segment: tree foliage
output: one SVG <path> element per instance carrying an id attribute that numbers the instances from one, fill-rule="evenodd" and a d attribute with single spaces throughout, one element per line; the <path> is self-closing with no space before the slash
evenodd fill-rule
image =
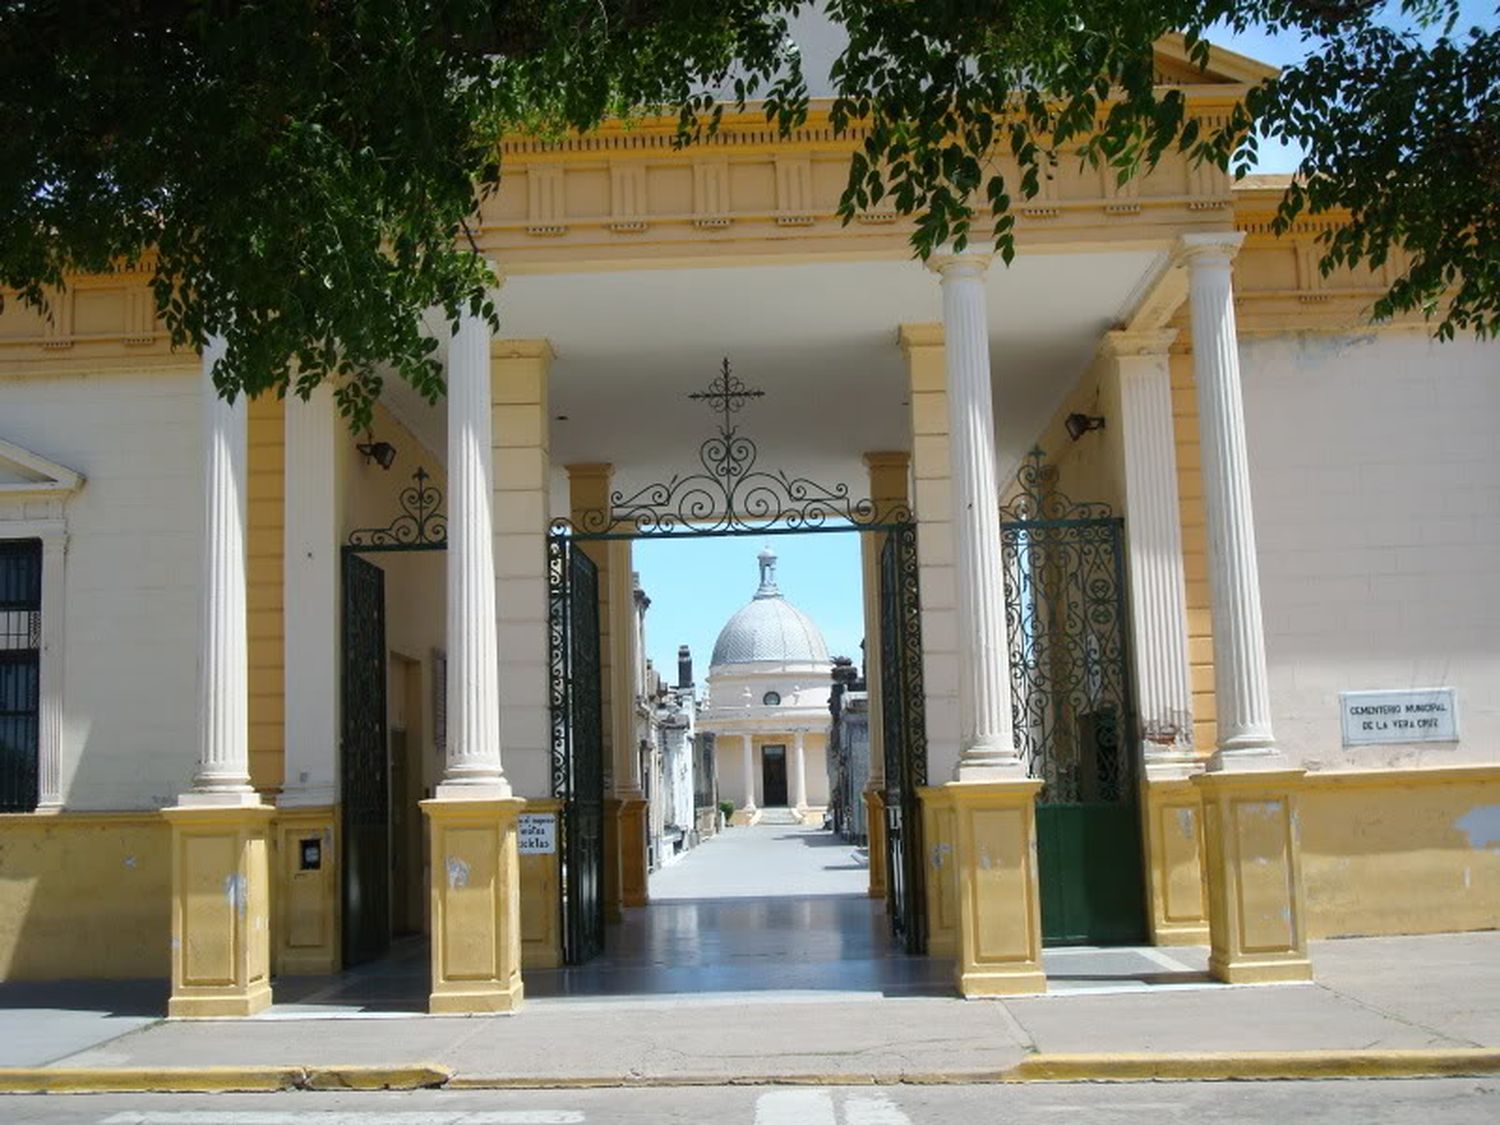
<path id="1" fill-rule="evenodd" d="M 344 411 L 363 425 L 387 370 L 434 398 L 442 380 L 424 310 L 496 312 L 485 297 L 490 269 L 472 248 L 477 205 L 500 183 L 499 138 L 516 132 L 558 137 L 618 117 L 671 113 L 685 145 L 716 129 L 726 106 L 762 113 L 784 131 L 805 120 L 809 102 L 788 20 L 808 4 L 790 0 L 197 0 L 0 0 L 0 284 L 37 306 L 72 273 L 144 266 L 173 343 L 188 347 L 221 333 L 228 348 L 214 375 L 224 394 L 306 391 L 333 376 Z M 845 219 L 875 204 L 915 217 L 914 252 L 967 241 L 978 218 L 1007 261 L 1014 253 L 1013 209 L 1065 160 L 1112 166 L 1123 183 L 1174 150 L 1243 173 L 1266 135 L 1300 143 L 1307 155 L 1277 221 L 1337 211 L 1350 217 L 1324 241 L 1324 266 L 1379 264 L 1398 246 L 1409 264 L 1374 312 L 1435 312 L 1441 333 L 1500 330 L 1500 36 L 1458 24 L 1458 0 L 1045 0 L 820 0 L 849 41 L 834 68 L 833 128 L 860 138 L 840 208 Z M 1252 91 L 1226 126 L 1208 129 L 1191 117 L 1183 91 L 1155 84 L 1153 44 L 1171 30 L 1185 33 L 1194 61 L 1206 64 L 1210 31 L 1265 28 L 1304 39 L 1305 60 Z"/>

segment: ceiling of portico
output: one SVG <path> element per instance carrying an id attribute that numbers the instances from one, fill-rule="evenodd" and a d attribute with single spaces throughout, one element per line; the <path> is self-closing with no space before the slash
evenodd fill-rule
<path id="1" fill-rule="evenodd" d="M 616 486 L 627 490 L 695 468 L 698 448 L 716 422 L 706 405 L 686 397 L 710 383 L 725 355 L 743 382 L 766 393 L 739 415 L 742 432 L 757 441 L 761 466 L 848 484 L 855 495 L 865 495 L 863 452 L 910 448 L 905 366 L 897 341 L 898 325 L 941 321 L 941 293 L 936 277 L 911 260 L 514 275 L 497 295 L 503 336 L 549 339 L 556 353 L 551 380 L 552 464 L 604 461 L 616 465 Z M 1017 461 L 1090 361 L 1102 333 L 1121 321 L 1163 253 L 1138 247 L 1110 252 L 1021 255 L 1008 269 L 996 261 L 987 278 L 987 289 L 998 452 L 1003 466 Z M 444 447 L 442 410 L 429 408 L 401 387 L 388 390 L 391 407 L 437 452 Z"/>

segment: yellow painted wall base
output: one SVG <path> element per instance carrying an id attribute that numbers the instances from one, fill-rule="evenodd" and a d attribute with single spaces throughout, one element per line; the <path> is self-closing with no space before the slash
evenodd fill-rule
<path id="1" fill-rule="evenodd" d="M 644 907 L 648 902 L 648 802 L 640 797 L 619 801 L 619 854 L 621 886 L 620 890 L 621 906 L 628 908 Z"/>
<path id="2" fill-rule="evenodd" d="M 1041 932 L 1036 850 L 1035 801 L 1041 786 L 1040 780 L 1019 779 L 1011 781 L 957 782 L 946 785 L 955 829 L 955 856 L 958 872 L 958 958 L 955 981 L 960 994 L 967 998 L 1037 993 L 1047 990 L 1041 959 Z"/>
<path id="3" fill-rule="evenodd" d="M 272 967 L 278 975 L 325 975 L 338 972 L 341 966 L 339 888 L 340 853 L 336 812 L 332 806 L 277 809 L 272 829 L 272 861 L 275 877 L 274 896 L 271 905 L 275 939 Z M 303 851 L 310 846 L 316 849 L 316 866 L 309 865 Z"/>
<path id="4" fill-rule="evenodd" d="M 527 814 L 548 815 L 553 818 L 553 838 L 555 845 L 551 852 L 519 855 L 521 891 L 521 953 L 523 970 L 559 968 L 563 962 L 561 922 L 561 827 L 558 821 L 563 803 L 557 799 L 527 799 L 524 810 Z"/>
<path id="5" fill-rule="evenodd" d="M 171 1017 L 249 1016 L 270 1005 L 270 882 L 268 835 L 274 809 L 260 805 L 236 807 L 173 807 L 163 811 L 172 832 L 172 983 L 168 1011 Z"/>
<path id="6" fill-rule="evenodd" d="M 1147 779 L 1143 792 L 1150 930 L 1153 945 L 1207 945 L 1209 938 L 1207 891 L 1202 861 L 1203 847 L 1202 808 L 1199 793 L 1188 778 Z"/>
<path id="7" fill-rule="evenodd" d="M 958 900 L 959 886 L 956 856 L 956 830 L 948 786 L 919 788 L 918 792 L 922 816 L 922 856 L 927 927 L 927 945 L 929 956 L 956 957 L 958 952 Z"/>
<path id="8" fill-rule="evenodd" d="M 1210 974 L 1229 983 L 1311 980 L 1312 970 L 1307 951 L 1296 789 L 1304 774 L 1299 770 L 1282 771 L 1211 773 L 1195 776 L 1192 781 L 1202 796 L 1210 926 Z"/>
<path id="9" fill-rule="evenodd" d="M 45 813 L 0 815 L 0 980 L 26 980 L 168 978 L 171 971 L 171 831 L 158 811 L 125 813 Z"/>
<path id="10" fill-rule="evenodd" d="M 504 1013 L 517 1011 L 524 1000 L 521 973 L 521 894 L 516 821 L 526 802 L 517 798 L 492 799 L 430 799 L 420 803 L 429 825 L 433 863 L 431 918 L 432 988 L 428 1010 L 435 1014 Z"/>
<path id="11" fill-rule="evenodd" d="M 1312 938 L 1500 929 L 1500 765 L 1309 774 L 1298 788 L 1308 935 Z"/>
<path id="12" fill-rule="evenodd" d="M 884 795 L 879 789 L 865 789 L 864 796 L 866 806 L 869 877 L 868 896 L 883 903 L 887 895 L 887 858 Z"/>

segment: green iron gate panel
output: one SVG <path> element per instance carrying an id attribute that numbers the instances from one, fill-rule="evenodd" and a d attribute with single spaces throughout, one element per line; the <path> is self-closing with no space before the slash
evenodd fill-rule
<path id="1" fill-rule="evenodd" d="M 1145 937 L 1145 892 L 1134 731 L 1135 718 L 1130 679 L 1122 523 L 1102 504 L 1074 504 L 1056 489 L 1056 471 L 1034 450 L 1019 473 L 1020 495 L 1002 511 L 1002 551 L 1006 582 L 1013 716 L 1017 749 L 1031 776 L 1043 780 L 1037 808 L 1038 857 L 1044 941 L 1052 944 L 1132 942 Z"/>
<path id="2" fill-rule="evenodd" d="M 346 968 L 383 955 L 390 943 L 391 855 L 387 723 L 384 571 L 350 551 L 344 552 L 343 655 L 343 735 L 341 751 L 343 859 L 343 963 Z"/>
<path id="3" fill-rule="evenodd" d="M 569 964 L 582 964 L 602 952 L 604 941 L 603 871 L 604 837 L 603 827 L 604 779 L 598 573 L 595 564 L 568 536 L 549 536 L 549 602 L 550 691 L 554 795 L 562 800 L 562 895 L 564 960 Z"/>
<path id="4" fill-rule="evenodd" d="M 926 785 L 927 754 L 915 524 L 902 524 L 887 532 L 881 548 L 880 573 L 882 730 L 885 760 L 885 805 L 888 870 L 887 899 L 892 928 L 908 953 L 919 954 L 926 952 L 926 929 L 923 854 L 919 789 Z"/>
<path id="5" fill-rule="evenodd" d="M 32 812 L 39 801 L 39 745 L 41 618 L 41 540 L 0 541 L 0 812 Z"/>

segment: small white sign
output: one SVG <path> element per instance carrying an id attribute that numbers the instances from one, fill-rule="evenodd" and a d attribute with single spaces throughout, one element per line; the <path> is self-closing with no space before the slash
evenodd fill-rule
<path id="1" fill-rule="evenodd" d="M 518 828 L 519 838 L 519 853 L 523 855 L 552 854 L 556 851 L 556 816 L 550 813 L 523 814 L 519 816 Z"/>
<path id="2" fill-rule="evenodd" d="M 1452 687 L 1385 691 L 1340 692 L 1340 707 L 1343 743 L 1352 746 L 1362 745 L 1457 741 L 1459 737 L 1455 691 Z"/>

